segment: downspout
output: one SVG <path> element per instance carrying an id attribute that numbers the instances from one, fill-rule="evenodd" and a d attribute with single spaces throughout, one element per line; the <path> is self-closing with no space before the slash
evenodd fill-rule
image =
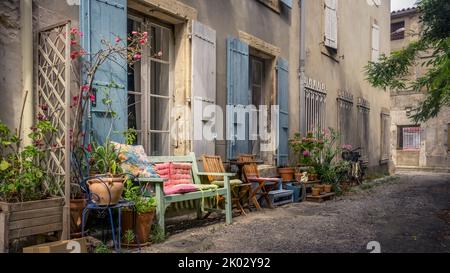
<path id="1" fill-rule="evenodd" d="M 33 23 L 32 10 L 32 0 L 20 0 L 20 14 L 21 36 L 22 69 L 22 101 L 26 100 L 24 103 L 23 116 L 21 122 L 20 134 L 23 140 L 23 147 L 32 143 L 28 136 L 33 125 L 34 115 L 34 100 L 33 77 L 33 28 L 32 21 Z"/>
<path id="2" fill-rule="evenodd" d="M 306 21 L 305 0 L 300 0 L 300 33 L 299 37 L 300 39 L 299 43 L 300 47 L 300 52 L 299 57 L 300 55 L 299 66 L 299 79 L 300 84 L 299 89 L 300 94 L 299 95 L 299 110 L 300 108 L 299 127 L 301 135 L 306 135 L 306 120 L 305 97 L 305 85 L 306 77 L 305 73 L 306 57 L 306 45 L 305 41 L 306 27 Z"/>

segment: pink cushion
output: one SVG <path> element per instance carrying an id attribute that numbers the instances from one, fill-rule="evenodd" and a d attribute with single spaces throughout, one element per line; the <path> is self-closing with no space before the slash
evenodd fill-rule
<path id="1" fill-rule="evenodd" d="M 174 185 L 168 186 L 164 185 L 164 191 L 165 195 L 181 194 L 198 191 L 198 188 L 193 184 L 177 184 L 179 185 Z"/>
<path id="2" fill-rule="evenodd" d="M 164 183 L 164 193 L 167 195 L 176 194 L 180 194 L 190 192 L 198 191 L 198 188 L 193 185 L 191 173 L 192 164 L 186 163 L 174 163 L 170 162 L 168 163 L 155 164 L 155 168 L 159 176 L 163 178 L 167 179 Z"/>

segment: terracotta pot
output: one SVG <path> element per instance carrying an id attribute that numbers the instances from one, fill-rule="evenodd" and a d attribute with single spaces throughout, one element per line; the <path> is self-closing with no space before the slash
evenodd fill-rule
<path id="1" fill-rule="evenodd" d="M 325 190 L 325 185 L 317 185 L 316 188 L 320 189 L 320 193 L 323 193 Z"/>
<path id="2" fill-rule="evenodd" d="M 331 193 L 332 189 L 332 185 L 330 184 L 326 184 L 328 185 L 324 185 L 324 189 L 325 193 Z"/>
<path id="3" fill-rule="evenodd" d="M 294 177 L 295 169 L 293 168 L 278 168 L 278 172 L 280 175 L 284 183 L 285 182 L 289 182 L 294 181 Z"/>
<path id="4" fill-rule="evenodd" d="M 124 182 L 125 178 L 122 176 L 116 176 L 114 177 L 103 177 L 91 179 L 87 181 L 91 194 L 92 202 L 93 202 L 99 205 L 112 205 L 117 204 L 121 197 L 124 187 Z"/>
<path id="5" fill-rule="evenodd" d="M 317 174 L 308 174 L 308 180 L 311 181 L 317 181 Z"/>
<path id="6" fill-rule="evenodd" d="M 320 196 L 321 190 L 321 188 L 313 187 L 312 190 L 312 195 L 315 196 Z"/>
<path id="7" fill-rule="evenodd" d="M 81 232 L 82 216 L 83 211 L 86 206 L 86 202 L 87 203 L 85 199 L 71 199 L 70 202 L 70 214 L 71 220 L 70 225 L 71 237 L 73 238 L 81 236 Z M 86 215 L 86 220 L 87 222 L 88 213 Z"/>
<path id="8" fill-rule="evenodd" d="M 122 216 L 122 235 L 126 234 L 127 230 L 132 230 L 135 235 L 139 240 L 135 240 L 132 242 L 126 242 L 126 240 L 123 236 L 122 241 L 124 243 L 130 243 L 130 245 L 139 242 L 141 246 L 146 244 L 149 240 L 151 230 L 151 226 L 153 225 L 155 214 L 155 210 L 145 213 L 139 214 L 135 214 L 136 218 L 135 219 L 136 226 L 134 226 L 133 211 L 128 210 L 124 210 Z"/>

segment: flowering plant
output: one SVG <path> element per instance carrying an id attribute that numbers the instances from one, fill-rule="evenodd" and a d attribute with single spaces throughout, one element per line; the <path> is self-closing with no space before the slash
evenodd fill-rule
<path id="1" fill-rule="evenodd" d="M 13 202 L 22 202 L 40 200 L 52 194 L 44 185 L 45 176 L 45 170 L 41 164 L 39 164 L 39 159 L 43 157 L 46 150 L 53 148 L 57 145 L 53 143 L 53 134 L 57 131 L 51 124 L 51 122 L 41 117 L 36 126 L 32 127 L 32 131 L 29 136 L 33 143 L 21 148 L 22 141 L 20 135 L 11 133 L 11 130 L 4 124 L 0 121 L 0 201 Z"/>

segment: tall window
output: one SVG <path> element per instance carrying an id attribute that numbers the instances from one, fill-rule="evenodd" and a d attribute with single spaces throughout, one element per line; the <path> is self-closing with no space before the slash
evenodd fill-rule
<path id="1" fill-rule="evenodd" d="M 420 149 L 421 137 L 421 130 L 420 126 L 398 126 L 398 149 L 405 150 L 418 150 Z"/>
<path id="2" fill-rule="evenodd" d="M 382 112 L 381 115 L 381 154 L 380 159 L 383 163 L 383 161 L 388 161 L 390 152 L 389 146 L 390 140 L 390 115 L 387 113 Z"/>
<path id="3" fill-rule="evenodd" d="M 450 123 L 449 122 L 447 129 L 448 139 L 447 146 L 449 152 L 450 150 Z"/>
<path id="4" fill-rule="evenodd" d="M 358 123 L 359 143 L 361 148 L 362 160 L 368 162 L 368 156 L 370 140 L 370 105 L 368 101 L 362 98 L 358 98 Z"/>
<path id="5" fill-rule="evenodd" d="M 305 84 L 305 98 L 306 120 L 306 127 L 307 131 L 315 132 L 319 129 L 326 129 L 326 95 L 327 97 L 326 89 L 324 84 L 314 80 L 308 79 Z"/>
<path id="6" fill-rule="evenodd" d="M 135 129 L 138 133 L 138 138 L 135 144 L 143 144 L 149 155 L 169 155 L 170 153 L 170 100 L 171 93 L 170 76 L 170 52 L 172 37 L 172 32 L 170 27 L 150 21 L 146 19 L 142 19 L 130 15 L 128 22 L 128 31 L 139 30 L 148 32 L 150 39 L 149 47 L 143 52 L 141 61 L 135 64 L 133 69 L 130 69 L 128 75 L 128 118 L 129 128 Z"/>
<path id="7" fill-rule="evenodd" d="M 338 21 L 337 14 L 338 4 L 338 0 L 325 0 L 324 11 L 324 42 L 325 46 L 331 49 L 336 50 L 338 49 Z"/>
<path id="8" fill-rule="evenodd" d="M 337 99 L 338 123 L 338 127 L 341 137 L 341 145 L 347 144 L 354 145 L 353 134 L 354 136 L 353 121 L 353 96 L 350 92 L 346 91 L 340 91 Z"/>
<path id="9" fill-rule="evenodd" d="M 404 39 L 405 35 L 405 21 L 399 21 L 401 22 L 396 22 L 391 24 L 391 40 L 397 40 Z"/>
<path id="10" fill-rule="evenodd" d="M 264 60 L 250 55 L 249 73 L 250 93 L 250 103 L 255 106 L 257 110 L 257 114 L 259 114 L 259 107 L 264 104 L 263 96 L 264 92 L 265 71 L 264 68 Z M 259 122 L 254 122 L 259 115 L 254 115 L 249 121 L 252 133 L 256 133 L 256 136 L 253 136 L 252 140 L 253 139 L 258 136 L 258 131 L 260 133 Z M 259 137 L 258 139 L 250 141 L 250 150 L 252 154 L 260 155 L 260 142 Z"/>
<path id="11" fill-rule="evenodd" d="M 371 58 L 372 62 L 376 62 L 379 60 L 380 52 L 380 28 L 376 20 L 375 19 L 372 25 L 372 51 Z"/>

